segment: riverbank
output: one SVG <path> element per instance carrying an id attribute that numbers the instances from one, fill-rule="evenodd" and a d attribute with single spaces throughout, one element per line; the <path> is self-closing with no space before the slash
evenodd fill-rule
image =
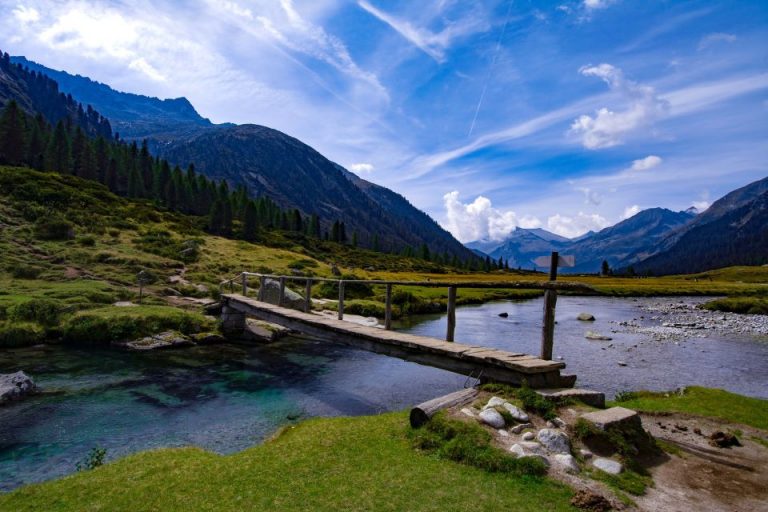
<path id="1" fill-rule="evenodd" d="M 20 511 L 45 510 L 77 511 L 88 510 L 209 510 L 213 511 L 256 510 L 292 511 L 297 510 L 400 510 L 425 511 L 514 509 L 523 511 L 572 510 L 570 501 L 574 493 L 568 486 L 549 479 L 489 472 L 450 461 L 424 455 L 413 449 L 409 440 L 406 414 L 402 412 L 354 418 L 314 419 L 283 430 L 266 443 L 229 456 L 220 456 L 195 448 L 165 449 L 139 453 L 107 464 L 101 467 L 42 484 L 26 486 L 10 494 L 0 495 L 0 509 Z M 765 424 L 760 418 L 768 406 L 768 402 L 744 399 L 737 395 L 722 392 L 706 399 L 715 400 L 721 409 L 736 408 L 747 412 L 742 422 L 756 426 Z M 676 399 L 658 396 L 656 411 L 678 411 Z M 768 448 L 750 439 L 743 439 L 754 450 L 762 450 L 761 457 L 768 461 Z M 668 453 L 680 468 L 689 455 Z M 692 403 L 699 401 L 698 394 L 687 398 Z M 768 443 L 768 431 L 758 437 Z"/>

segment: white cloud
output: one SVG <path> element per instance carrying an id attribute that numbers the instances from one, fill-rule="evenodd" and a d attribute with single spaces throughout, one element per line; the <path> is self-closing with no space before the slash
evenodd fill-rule
<path id="1" fill-rule="evenodd" d="M 700 41 L 698 45 L 698 50 L 700 51 L 705 49 L 710 46 L 719 42 L 731 43 L 737 40 L 736 36 L 732 34 L 720 32 L 715 33 L 711 33 L 704 36 Z"/>
<path id="2" fill-rule="evenodd" d="M 589 204 L 598 205 L 602 202 L 602 196 L 596 191 L 588 187 L 577 187 L 576 189 L 584 194 L 585 199 L 585 203 Z"/>
<path id="3" fill-rule="evenodd" d="M 706 210 L 711 204 L 709 201 L 705 200 L 700 200 L 702 201 L 693 201 L 692 206 L 696 208 L 696 210 L 700 213 Z"/>
<path id="4" fill-rule="evenodd" d="M 604 63 L 597 66 L 585 66 L 579 70 L 582 75 L 601 78 L 613 92 L 617 93 L 628 104 L 623 111 L 614 111 L 604 107 L 597 110 L 594 117 L 587 115 L 582 115 L 571 124 L 571 133 L 579 135 L 584 146 L 589 149 L 605 148 L 623 144 L 625 138 L 642 128 L 646 128 L 667 111 L 667 103 L 656 95 L 654 88 L 636 83 L 625 78 L 621 70 L 609 64 Z"/>
<path id="5" fill-rule="evenodd" d="M 384 12 L 365 0 L 359 0 L 358 5 L 373 16 L 389 26 L 407 40 L 437 62 L 442 63 L 446 61 L 445 53 L 454 40 L 486 29 L 488 24 L 474 16 L 464 16 L 460 21 L 450 22 L 439 32 L 433 32 L 425 28 L 415 26 L 410 22 Z"/>
<path id="6" fill-rule="evenodd" d="M 35 8 L 18 5 L 12 12 L 16 19 L 25 24 L 28 23 L 33 23 L 39 21 L 40 17 L 39 12 Z"/>
<path id="7" fill-rule="evenodd" d="M 589 10 L 600 9 L 608 7 L 610 4 L 614 3 L 614 0 L 584 0 L 583 3 L 584 7 Z"/>
<path id="8" fill-rule="evenodd" d="M 372 164 L 368 163 L 357 163 L 349 165 L 349 170 L 357 174 L 367 174 L 373 172 L 375 168 Z"/>
<path id="9" fill-rule="evenodd" d="M 552 232 L 568 238 L 573 238 L 584 234 L 589 231 L 598 231 L 612 224 L 606 219 L 598 214 L 587 214 L 580 212 L 574 217 L 557 214 L 550 216 L 547 220 L 547 229 Z"/>
<path id="10" fill-rule="evenodd" d="M 657 166 L 662 163 L 662 158 L 655 155 L 650 155 L 644 158 L 638 159 L 633 161 L 630 169 L 633 171 L 641 171 L 648 170 Z"/>
<path id="11" fill-rule="evenodd" d="M 220 3 L 221 7 L 230 12 L 238 16 L 245 18 L 249 20 L 253 20 L 254 18 L 253 12 L 249 8 L 243 7 L 237 3 L 225 0 Z"/>
<path id="12" fill-rule="evenodd" d="M 458 199 L 459 191 L 453 191 L 443 196 L 447 220 L 445 228 L 455 236 L 459 241 L 464 242 L 479 240 L 504 240 L 517 226 L 530 229 L 542 226 L 537 218 L 526 215 L 519 219 L 515 212 L 510 210 L 501 211 L 493 207 L 490 199 L 479 195 L 472 203 L 464 204 Z"/>
<path id="13" fill-rule="evenodd" d="M 641 211 L 640 207 L 637 205 L 633 205 L 626 208 L 625 209 L 621 217 L 621 220 L 625 220 L 631 217 L 632 217 Z"/>
<path id="14" fill-rule="evenodd" d="M 166 80 L 166 77 L 163 75 L 143 58 L 138 58 L 131 61 L 128 65 L 129 68 L 136 70 L 142 73 L 152 79 L 161 82 Z"/>

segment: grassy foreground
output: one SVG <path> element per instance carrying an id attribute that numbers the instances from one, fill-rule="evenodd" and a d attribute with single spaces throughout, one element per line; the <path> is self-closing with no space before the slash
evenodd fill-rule
<path id="1" fill-rule="evenodd" d="M 275 440 L 226 457 L 192 448 L 156 450 L 133 455 L 93 470 L 43 484 L 27 486 L 7 495 L 0 495 L 0 510 L 29 511 L 150 511 L 224 511 L 259 510 L 282 511 L 335 511 L 342 510 L 423 511 L 472 510 L 560 511 L 573 510 L 568 503 L 573 492 L 566 487 L 543 478 L 516 476 L 488 472 L 425 455 L 412 449 L 406 434 L 407 419 L 403 412 L 378 416 L 311 420 L 286 430 Z"/>
<path id="2" fill-rule="evenodd" d="M 666 393 L 643 391 L 629 393 L 625 395 L 626 399 L 609 405 L 618 405 L 639 411 L 652 412 L 677 412 L 717 418 L 758 428 L 768 430 L 768 400 L 764 400 L 740 395 L 723 390 L 693 386 L 685 387 L 684 393 L 670 392 Z"/>

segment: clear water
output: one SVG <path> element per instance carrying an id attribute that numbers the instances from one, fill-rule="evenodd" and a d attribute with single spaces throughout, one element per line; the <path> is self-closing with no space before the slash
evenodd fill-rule
<path id="1" fill-rule="evenodd" d="M 283 424 L 315 416 L 361 415 L 401 409 L 462 387 L 466 377 L 325 341 L 288 338 L 268 346 L 226 345 L 144 353 L 86 350 L 55 346 L 0 351 L 0 374 L 22 369 L 32 376 L 45 392 L 18 403 L 0 407 L 0 491 L 70 473 L 94 446 L 105 447 L 110 459 L 149 448 L 194 445 L 227 454 L 258 443 Z M 719 387 L 753 396 L 768 397 L 768 344 L 754 339 L 690 339 L 677 345 L 652 343 L 639 334 L 612 334 L 614 349 L 600 350 L 608 343 L 587 341 L 582 337 L 586 329 L 610 333 L 612 320 L 630 320 L 638 316 L 638 303 L 631 299 L 563 298 L 558 301 L 555 355 L 565 358 L 569 371 L 579 375 L 578 385 L 612 393 L 625 389 L 670 389 L 692 383 Z M 456 340 L 516 351 L 538 353 L 542 300 L 503 302 L 458 309 Z M 420 317 L 396 328 L 419 334 L 443 337 L 446 323 L 443 315 Z M 574 320 L 579 311 L 590 311 L 599 319 L 589 326 Z M 497 316 L 503 310 L 510 314 L 506 320 Z M 627 367 L 618 367 L 618 360 L 627 362 Z"/>

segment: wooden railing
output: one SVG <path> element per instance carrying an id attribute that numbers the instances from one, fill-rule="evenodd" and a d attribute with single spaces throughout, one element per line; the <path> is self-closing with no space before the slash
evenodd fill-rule
<path id="1" fill-rule="evenodd" d="M 257 299 L 263 301 L 267 279 L 279 282 L 278 306 L 283 306 L 286 283 L 290 281 L 301 281 L 305 282 L 304 309 L 307 313 L 311 311 L 311 292 L 313 284 L 321 282 L 338 283 L 338 320 L 344 320 L 345 283 L 360 283 L 385 286 L 385 311 L 384 328 L 390 331 L 392 322 L 392 294 L 393 286 L 448 288 L 446 341 L 454 341 L 456 322 L 456 298 L 458 288 L 477 289 L 533 289 L 545 291 L 544 321 L 542 333 L 542 359 L 551 359 L 554 327 L 554 314 L 557 291 L 578 292 L 592 294 L 598 293 L 591 286 L 575 282 L 556 281 L 556 273 L 550 273 L 550 281 L 468 281 L 464 282 L 424 281 L 369 280 L 347 279 L 337 279 L 308 276 L 298 276 L 278 275 L 248 272 L 241 272 L 234 277 L 220 282 L 220 290 L 223 292 L 228 284 L 230 292 L 234 293 L 235 287 L 240 288 L 244 296 L 248 295 L 250 277 L 258 278 L 259 285 Z"/>

